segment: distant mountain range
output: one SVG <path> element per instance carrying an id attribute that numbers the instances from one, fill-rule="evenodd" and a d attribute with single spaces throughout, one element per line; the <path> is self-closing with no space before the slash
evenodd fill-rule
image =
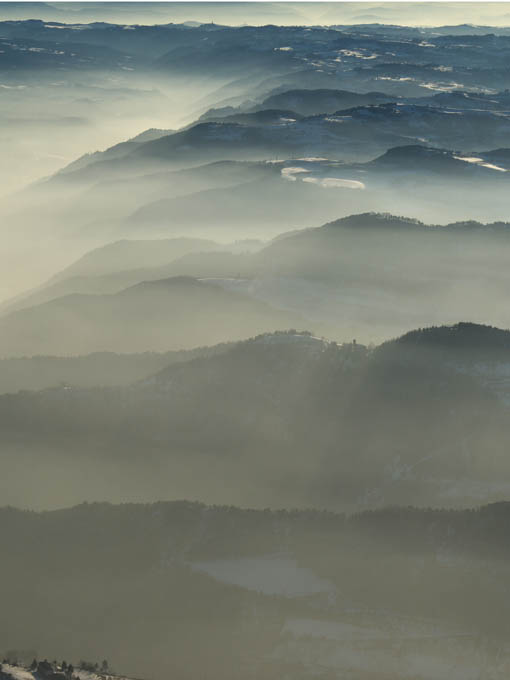
<path id="1" fill-rule="evenodd" d="M 377 33 L 383 29 L 391 34 L 421 36 L 428 30 L 435 35 L 484 35 L 491 31 L 500 34 L 507 34 L 505 6 L 490 6 L 484 11 L 483 18 L 485 25 L 479 25 L 480 13 L 476 8 L 459 8 L 454 5 L 441 5 L 425 18 L 420 8 L 409 6 L 387 6 L 376 3 L 348 5 L 338 5 L 326 2 L 307 2 L 292 6 L 278 2 L 267 2 L 261 7 L 240 2 L 217 2 L 212 6 L 205 2 L 199 2 L 184 6 L 174 2 L 121 2 L 113 6 L 98 2 L 81 2 L 66 5 L 44 2 L 24 2 L 10 1 L 3 4 L 0 16 L 4 19 L 42 19 L 46 22 L 59 21 L 73 24 L 77 22 L 98 22 L 148 24 L 182 23 L 190 27 L 213 21 L 217 24 L 237 25 L 249 23 L 256 25 L 278 24 L 294 26 L 300 24 L 316 25 L 337 24 L 340 31 L 350 28 L 349 24 L 358 24 L 355 29 Z M 424 20 L 432 29 L 423 28 Z"/>
<path id="2" fill-rule="evenodd" d="M 472 150 L 479 150 L 504 146 L 510 129 L 510 122 L 504 113 L 496 114 L 491 111 L 481 111 L 412 105 L 398 102 L 356 107 L 323 114 L 304 117 L 289 110 L 264 110 L 252 113 L 241 113 L 216 116 L 217 121 L 199 123 L 186 130 L 146 141 L 130 142 L 116 146 L 100 154 L 95 154 L 62 171 L 66 180 L 90 183 L 109 176 L 113 178 L 157 169 L 160 164 L 177 165 L 193 162 L 207 162 L 224 159 L 265 159 L 274 155 L 284 158 L 294 155 L 325 155 L 331 159 L 355 160 L 366 159 L 390 148 L 413 141 L 417 144 Z"/>
<path id="3" fill-rule="evenodd" d="M 271 6 L 268 25 L 229 26 L 211 22 L 157 23 L 162 17 L 160 2 L 147 9 L 149 24 L 127 22 L 127 10 L 119 5 L 118 24 L 105 21 L 105 6 L 93 5 L 99 20 L 87 23 L 88 7 L 59 9 L 49 4 L 3 4 L 11 19 L 0 22 L 5 121 L 17 130 L 8 145 L 23 155 L 21 167 L 40 166 L 39 176 L 53 173 L 57 167 L 83 152 L 85 139 L 90 139 L 91 150 L 108 146 L 106 129 L 90 134 L 97 124 L 115 119 L 119 101 L 129 98 L 129 106 L 122 109 L 128 137 L 141 125 L 159 130 L 189 127 L 195 111 L 195 122 L 211 108 L 235 115 L 275 109 L 300 116 L 326 116 L 354 108 L 395 103 L 436 108 L 436 119 L 427 111 L 415 111 L 416 130 L 404 114 L 400 121 L 367 119 L 368 130 L 358 127 L 358 117 L 340 124 L 287 121 L 284 141 L 280 124 L 275 132 L 267 123 L 271 116 L 251 117 L 242 139 L 246 158 L 261 158 L 264 150 L 282 156 L 303 155 L 304 142 L 299 135 L 311 136 L 318 154 L 345 159 L 363 160 L 409 141 L 465 150 L 505 147 L 505 118 L 510 84 L 507 67 L 510 39 L 506 28 L 471 26 L 429 28 L 376 24 L 347 25 L 354 19 L 347 7 L 344 25 L 326 26 L 321 20 L 311 26 L 299 25 L 303 17 L 290 7 Z M 150 150 L 152 160 L 165 158 L 181 168 L 194 162 L 240 158 L 216 128 L 182 130 L 172 142 Z M 23 123 L 51 125 L 64 109 L 69 119 L 61 122 L 70 143 L 43 144 L 43 155 L 27 156 L 21 143 Z M 215 10 L 237 16 L 246 11 L 246 6 L 216 3 Z M 452 109 L 450 118 L 458 118 L 457 123 L 437 120 L 438 110 Z M 51 91 L 41 113 L 36 118 L 28 113 Z M 48 18 L 23 20 L 29 11 L 41 12 Z M 193 100 L 184 112 L 177 102 L 182 95 Z M 251 129 L 260 118 L 265 120 L 264 133 Z M 53 76 L 57 70 L 67 84 L 63 90 Z M 278 21 L 294 17 L 294 26 L 277 26 Z M 25 183 L 39 175 L 24 170 Z M 175 3 L 169 10 L 169 17 L 174 13 L 183 18 Z M 114 127 L 107 127 L 111 139 L 119 140 Z M 179 149 L 180 143 L 190 145 L 189 156 Z M 333 20 L 335 12 L 329 9 L 322 18 Z M 103 172 L 121 172 L 115 163 Z M 500 119 L 491 123 L 490 116 L 499 111 Z M 16 116 L 18 102 L 25 115 Z M 306 89 L 316 90 L 315 95 L 306 95 Z M 200 5 L 200 12 L 209 10 L 208 5 Z M 477 138 L 472 126 L 481 127 Z"/>

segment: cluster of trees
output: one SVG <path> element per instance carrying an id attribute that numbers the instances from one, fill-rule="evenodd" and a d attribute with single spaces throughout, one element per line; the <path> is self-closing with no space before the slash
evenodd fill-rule
<path id="1" fill-rule="evenodd" d="M 91 672 L 100 673 L 106 674 L 110 672 L 108 661 L 105 658 L 100 664 L 97 662 L 93 662 L 82 660 L 78 664 L 79 669 Z"/>
<path id="2" fill-rule="evenodd" d="M 68 679 L 75 678 L 75 668 L 72 663 L 68 663 L 65 659 L 59 662 L 55 659 L 51 662 L 47 659 L 39 660 L 34 656 L 33 660 L 28 667 L 30 671 L 37 673 L 42 678 L 48 680 L 56 680 L 64 677 Z M 108 661 L 105 659 L 100 663 L 81 660 L 77 666 L 79 670 L 87 671 L 92 673 L 107 674 L 110 672 Z M 13 665 L 19 665 L 18 659 L 4 659 L 3 664 L 10 663 Z"/>

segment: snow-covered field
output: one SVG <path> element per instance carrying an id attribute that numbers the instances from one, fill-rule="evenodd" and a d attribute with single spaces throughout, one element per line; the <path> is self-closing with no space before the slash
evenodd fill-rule
<path id="1" fill-rule="evenodd" d="M 329 620 L 302 618 L 287 619 L 283 629 L 283 633 L 289 633 L 297 637 L 310 637 L 341 641 L 355 641 L 400 639 L 415 640 L 469 637 L 468 633 L 459 629 L 447 629 L 444 625 L 438 626 L 433 620 L 420 620 L 381 611 L 367 612 L 370 616 L 370 625 L 366 626 L 358 621 L 354 624 L 350 622 Z M 359 615 L 363 616 L 363 610 L 359 610 Z"/>
<path id="2" fill-rule="evenodd" d="M 311 637 L 324 638 L 330 640 L 342 641 L 353 640 L 366 640 L 387 639 L 389 636 L 385 631 L 372 628 L 358 626 L 347 623 L 328 620 L 308 619 L 290 619 L 285 622 L 282 633 L 289 633 L 297 637 Z"/>
<path id="3" fill-rule="evenodd" d="M 298 566 L 295 560 L 285 556 L 273 555 L 267 556 L 193 562 L 191 566 L 193 570 L 205 573 L 221 582 L 245 588 L 269 595 L 281 595 L 287 597 L 295 597 L 325 593 L 335 593 L 335 586 L 331 583 L 318 577 L 309 569 Z"/>
<path id="4" fill-rule="evenodd" d="M 367 677 L 377 677 L 377 672 L 384 667 L 387 677 L 426 680 L 478 680 L 482 677 L 503 680 L 506 676 L 497 669 L 490 675 L 484 675 L 486 659 L 469 632 L 439 626 L 433 621 L 422 621 L 381 612 L 370 612 L 369 625 L 364 625 L 363 618 L 354 617 L 354 622 L 299 618 L 287 619 L 282 632 L 286 634 L 286 640 L 275 649 L 274 654 L 277 658 L 299 657 L 305 662 L 347 673 L 346 677 L 351 677 L 351 673 L 367 673 Z"/>

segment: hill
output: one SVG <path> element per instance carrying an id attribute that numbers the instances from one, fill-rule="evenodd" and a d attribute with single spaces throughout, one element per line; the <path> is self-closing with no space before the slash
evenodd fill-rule
<path id="1" fill-rule="evenodd" d="M 506 353 L 510 348 L 510 331 L 500 329 L 493 327 L 464 322 L 448 327 L 436 327 L 416 330 L 407 333 L 397 340 L 400 345 L 409 346 L 414 346 L 418 345 L 455 352 L 463 351 L 477 353 L 500 351 Z"/>
<path id="2" fill-rule="evenodd" d="M 78 260 L 54 277 L 52 281 L 78 276 L 96 276 L 134 269 L 139 269 L 160 266 L 189 253 L 196 252 L 206 252 L 210 250 L 215 250 L 218 246 L 214 242 L 201 239 L 179 238 L 164 240 L 124 240 L 111 243 L 88 252 Z"/>
<path id="3" fill-rule="evenodd" d="M 3 508 L 0 513 L 3 542 L 10 547 L 0 562 L 2 610 L 11 625 L 2 639 L 9 648 L 35 648 L 50 658 L 103 658 L 106 649 L 111 667 L 135 677 L 181 676 L 188 679 L 206 672 L 233 680 L 243 668 L 273 680 L 288 672 L 300 680 L 314 676 L 385 679 L 404 670 L 410 677 L 425 678 L 423 657 L 434 664 L 436 680 L 447 680 L 454 667 L 459 676 L 488 671 L 497 680 L 503 680 L 509 663 L 505 640 L 508 633 L 506 579 L 508 559 L 508 502 L 472 510 L 454 511 L 395 508 L 353 516 L 307 511 L 255 511 L 223 506 L 210 507 L 183 501 L 172 503 L 110 505 L 105 503 L 84 504 L 56 512 L 36 513 Z M 23 589 L 8 587 L 14 576 L 23 579 Z M 133 627 L 133 609 L 144 623 Z M 41 606 L 41 591 L 52 594 Z"/>
<path id="4" fill-rule="evenodd" d="M 39 356 L 5 359 L 0 360 L 0 393 L 13 393 L 25 390 L 41 390 L 58 387 L 100 387 L 126 385 L 147 378 L 174 363 L 191 360 L 200 356 L 207 356 L 224 351 L 229 346 L 220 344 L 212 347 L 160 353 L 152 352 L 145 352 L 138 354 L 117 354 L 113 352 L 103 352 L 73 357 L 51 356 Z"/>
<path id="5" fill-rule="evenodd" d="M 296 317 L 234 292 L 230 292 L 212 284 L 203 283 L 189 277 L 176 277 L 157 281 L 142 282 L 113 295 L 68 295 L 37 306 L 9 313 L 0 320 L 1 335 L 0 352 L 4 357 L 41 354 L 66 355 L 108 351 L 125 352 L 163 351 L 188 348 L 231 340 L 280 326 L 290 326 Z"/>
<path id="6" fill-rule="evenodd" d="M 360 201 L 349 188 L 328 192 L 315 184 L 289 181 L 285 176 L 273 175 L 233 187 L 208 190 L 181 197 L 160 200 L 143 205 L 125 220 L 119 228 L 124 233 L 139 234 L 147 230 L 159 236 L 185 232 L 202 236 L 218 231 L 228 239 L 243 237 L 270 237 L 288 229 L 308 226 L 311 222 L 327 220 L 342 211 L 357 207 Z M 260 202 L 260 195 L 264 195 L 264 203 Z"/>
<path id="7" fill-rule="evenodd" d="M 150 280 L 168 278 L 163 267 L 187 254 L 213 251 L 220 247 L 217 243 L 203 239 L 178 238 L 174 239 L 134 240 L 122 239 L 90 250 L 35 289 L 29 290 L 0 304 L 0 311 L 4 313 L 43 303 L 64 295 L 87 293 L 113 293 L 145 280 Z"/>
<path id="8" fill-rule="evenodd" d="M 412 352 L 400 341 L 372 350 L 354 342 L 338 346 L 305 333 L 287 332 L 260 336 L 168 367 L 127 387 L 72 389 L 68 386 L 37 392 L 0 396 L 0 421 L 6 469 L 11 469 L 21 452 L 45 478 L 57 464 L 66 479 L 65 487 L 51 500 L 76 498 L 77 469 L 90 478 L 89 498 L 101 492 L 104 476 L 116 460 L 124 461 L 115 492 L 115 499 L 138 498 L 140 483 L 151 498 L 178 493 L 215 502 L 222 498 L 236 504 L 243 498 L 255 506 L 311 505 L 338 509 L 372 507 L 390 503 L 457 506 L 483 500 L 497 500 L 507 491 L 508 464 L 504 453 L 508 435 L 509 384 L 493 378 L 509 374 L 510 357 L 488 343 L 473 362 L 460 351 L 446 356 L 432 353 L 427 345 L 416 344 Z M 23 491 L 48 503 L 43 487 L 34 490 L 26 477 Z M 9 496 L 24 478 L 18 470 L 3 492 Z M 200 470 L 209 469 L 206 482 Z"/>
<path id="9" fill-rule="evenodd" d="M 315 90 L 305 89 L 296 89 L 275 93 L 266 98 L 259 107 L 263 109 L 274 107 L 291 109 L 304 116 L 309 116 L 324 113 L 330 113 L 358 106 L 379 104 L 389 100 L 388 96 L 380 92 L 371 92 L 362 94 L 341 90 L 319 89 Z"/>

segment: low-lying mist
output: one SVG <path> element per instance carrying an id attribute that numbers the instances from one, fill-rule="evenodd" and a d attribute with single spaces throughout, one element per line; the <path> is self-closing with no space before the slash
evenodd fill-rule
<path id="1" fill-rule="evenodd" d="M 240 680 L 482 680 L 508 679 L 508 532 L 510 481 L 510 313 L 509 309 L 510 37 L 502 3 L 282 3 L 0 3 L 0 334 L 0 680 Z"/>

